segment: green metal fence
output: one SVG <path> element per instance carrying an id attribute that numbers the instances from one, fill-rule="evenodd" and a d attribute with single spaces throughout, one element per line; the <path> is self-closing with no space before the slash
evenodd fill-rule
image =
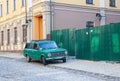
<path id="1" fill-rule="evenodd" d="M 57 43 L 59 47 L 64 48 L 66 48 L 67 49 L 70 56 L 75 56 L 75 30 L 73 29 L 67 29 L 63 30 L 55 30 L 51 32 L 51 40 L 57 41 L 55 42 Z"/>
<path id="2" fill-rule="evenodd" d="M 73 29 L 59 30 L 52 31 L 51 35 L 51 39 L 56 41 L 59 46 L 67 49 L 69 53 L 70 56 L 74 56 L 75 55 L 77 59 L 81 59 L 94 60 L 101 60 L 116 61 L 120 61 L 120 23 L 115 23 L 117 24 L 112 24 L 98 27 L 90 28 L 81 29 L 77 30 Z"/>

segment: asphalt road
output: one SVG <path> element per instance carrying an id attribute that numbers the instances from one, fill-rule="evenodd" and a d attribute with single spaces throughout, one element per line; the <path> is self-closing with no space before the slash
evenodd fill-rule
<path id="1" fill-rule="evenodd" d="M 1 57 L 0 55 L 0 81 L 109 81 L 111 80 L 107 80 L 104 78 L 91 76 L 90 74 L 81 73 L 65 69 L 55 68 L 51 66 L 47 65 L 45 66 L 42 64 L 36 61 L 34 61 L 30 63 L 26 62 L 25 58 L 15 58 Z M 110 81 L 115 81 L 113 80 L 112 80 Z"/>

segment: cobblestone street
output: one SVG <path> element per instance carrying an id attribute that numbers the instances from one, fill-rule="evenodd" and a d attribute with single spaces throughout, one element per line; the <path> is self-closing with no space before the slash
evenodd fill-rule
<path id="1" fill-rule="evenodd" d="M 46 66 L 43 65 L 43 64 L 36 61 L 34 61 L 30 63 L 26 62 L 26 59 L 24 58 L 13 58 L 0 56 L 0 81 L 118 81 L 120 80 L 115 78 L 102 76 L 88 73 L 77 71 L 67 69 L 59 68 L 52 66 L 51 65 L 53 64 L 51 63 Z M 57 64 L 59 64 L 58 62 Z"/>
<path id="2" fill-rule="evenodd" d="M 83 75 L 81 75 L 74 73 L 63 70 L 49 68 L 49 66 L 44 66 L 38 62 L 27 63 L 25 60 L 26 59 L 12 59 L 8 58 L 0 57 L 0 81 L 103 81 L 103 80 L 87 76 Z"/>

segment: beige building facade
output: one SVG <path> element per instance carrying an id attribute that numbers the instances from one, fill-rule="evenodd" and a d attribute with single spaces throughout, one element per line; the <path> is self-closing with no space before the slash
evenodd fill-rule
<path id="1" fill-rule="evenodd" d="M 81 29 L 83 28 L 108 24 L 120 22 L 120 0 L 0 0 L 0 45 L 0 51 L 22 51 L 26 42 L 28 41 L 35 40 L 49 39 L 50 37 L 50 31 L 54 30 L 72 28 Z"/>
<path id="2" fill-rule="evenodd" d="M 25 0 L 0 0 L 0 51 L 10 51 L 10 52 L 14 51 L 18 52 L 22 50 L 24 45 L 26 42 L 27 41 L 31 39 L 29 35 L 30 32 L 27 32 L 31 30 L 30 26 L 31 28 L 32 24 L 30 22 L 28 23 L 27 24 L 30 24 L 26 27 L 26 14 Z M 32 16 L 29 15 L 31 13 L 28 13 L 28 18 L 30 19 L 30 16 L 32 20 Z M 30 4 L 28 1 L 26 4 L 30 6 Z M 32 7 L 32 4 L 31 5 Z"/>

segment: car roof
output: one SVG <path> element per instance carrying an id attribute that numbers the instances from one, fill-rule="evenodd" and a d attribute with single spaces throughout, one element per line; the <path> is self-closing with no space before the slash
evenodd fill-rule
<path id="1" fill-rule="evenodd" d="M 55 42 L 51 40 L 33 40 L 30 42 L 35 43 L 42 43 L 51 42 Z"/>

